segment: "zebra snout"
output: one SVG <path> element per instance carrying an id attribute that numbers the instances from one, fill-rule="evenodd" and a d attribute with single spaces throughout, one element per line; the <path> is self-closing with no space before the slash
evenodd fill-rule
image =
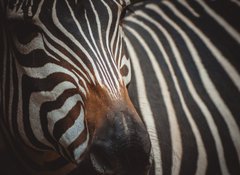
<path id="1" fill-rule="evenodd" d="M 137 121 L 128 113 L 124 112 L 120 112 L 111 117 L 106 121 L 104 125 L 96 131 L 90 151 L 90 157 L 93 165 L 96 170 L 102 174 L 109 175 L 146 175 L 150 166 L 150 156 L 151 146 L 148 134 L 142 122 Z"/>

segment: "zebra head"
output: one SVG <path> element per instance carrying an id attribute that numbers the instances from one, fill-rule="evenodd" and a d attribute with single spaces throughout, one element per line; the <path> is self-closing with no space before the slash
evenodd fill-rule
<path id="1" fill-rule="evenodd" d="M 8 2 L 6 10 L 6 16 L 9 29 L 8 35 L 10 59 L 4 62 L 5 67 L 12 66 L 11 68 L 5 68 L 6 73 L 10 69 L 10 93 L 14 102 L 16 113 L 11 116 L 17 118 L 18 129 L 12 127 L 13 133 L 18 132 L 25 144 L 39 150 L 55 150 L 67 159 L 79 164 L 85 157 L 90 156 L 94 167 L 102 173 L 109 174 L 113 173 L 122 174 L 142 174 L 147 171 L 149 165 L 150 143 L 149 137 L 142 121 L 137 113 L 128 96 L 126 86 L 129 82 L 131 73 L 129 61 L 125 55 L 123 47 L 123 33 L 121 27 L 121 18 L 124 8 L 129 2 L 124 0 L 18 0 Z"/>

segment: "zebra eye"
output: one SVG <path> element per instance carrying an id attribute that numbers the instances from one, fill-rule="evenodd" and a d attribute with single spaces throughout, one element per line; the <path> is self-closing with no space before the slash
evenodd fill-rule
<path id="1" fill-rule="evenodd" d="M 29 42 L 34 38 L 35 38 L 40 31 L 41 31 L 39 27 L 30 21 L 21 20 L 19 21 L 13 21 L 11 25 L 11 29 L 14 35 L 15 36 L 16 36 L 19 41 L 20 42 L 24 44 L 25 42 L 25 44 Z"/>

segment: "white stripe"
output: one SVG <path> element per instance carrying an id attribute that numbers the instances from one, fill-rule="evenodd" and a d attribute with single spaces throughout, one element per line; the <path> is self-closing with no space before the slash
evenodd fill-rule
<path id="1" fill-rule="evenodd" d="M 237 0 L 230 0 L 231 2 L 236 4 L 236 5 L 240 7 L 240 2 Z"/>
<path id="2" fill-rule="evenodd" d="M 182 4 L 186 9 L 188 9 L 190 13 L 191 13 L 196 17 L 200 17 L 200 15 L 190 6 L 186 0 L 179 0 L 178 2 Z"/>
<path id="3" fill-rule="evenodd" d="M 23 121 L 23 108 L 22 110 L 23 105 L 22 88 L 22 74 L 21 65 L 18 64 L 17 59 L 15 59 L 15 63 L 17 71 L 18 85 L 18 96 L 17 113 L 17 121 L 19 133 L 25 144 L 33 148 L 34 149 L 38 150 L 38 148 L 31 144 L 31 143 L 26 135 L 25 129 Z"/>
<path id="4" fill-rule="evenodd" d="M 206 119 L 212 133 L 215 141 L 219 159 L 219 161 L 223 174 L 229 174 L 228 170 L 227 169 L 226 162 L 224 158 L 224 152 L 222 144 L 218 130 L 216 125 L 210 112 L 207 107 L 201 99 L 199 95 L 197 93 L 193 85 L 189 76 L 187 75 L 185 67 L 181 60 L 177 60 L 179 66 L 182 71 L 185 80 L 188 85 L 189 90 L 193 98 L 196 102 L 203 113 Z M 158 8 L 156 8 L 156 6 L 149 5 L 148 8 L 151 9 L 156 12 L 163 17 L 165 21 L 169 23 L 174 29 L 180 33 L 188 47 L 191 54 L 194 59 L 196 66 L 200 65 L 200 59 L 198 54 L 190 39 L 189 39 L 184 31 L 179 27 L 169 18 Z M 208 75 L 206 74 L 207 77 L 201 77 L 204 82 L 207 78 L 209 82 L 207 82 L 208 84 L 212 83 L 210 79 L 208 79 Z M 206 71 L 204 67 L 200 71 L 198 68 L 200 75 L 202 71 Z"/>
<path id="5" fill-rule="evenodd" d="M 43 42 L 49 49 L 49 50 L 54 51 L 55 51 L 55 54 L 59 55 L 63 54 L 61 53 L 50 44 L 44 35 L 43 36 Z M 47 51 L 46 47 L 42 48 L 41 48 L 49 58 L 53 58 L 55 60 L 59 63 L 61 62 L 61 60 L 55 57 L 55 56 L 48 52 L 48 50 Z M 65 54 L 64 57 L 66 57 Z M 60 58 L 62 58 L 61 55 Z"/>
<path id="6" fill-rule="evenodd" d="M 110 60 L 108 61 L 107 62 L 108 66 L 111 72 L 113 78 L 117 87 L 116 88 L 116 97 L 118 97 L 118 91 L 120 87 L 119 84 L 119 79 L 121 76 L 115 61 L 115 58 L 113 58 L 113 55 L 111 51 L 110 50 L 110 44 L 109 46 L 110 42 L 109 39 L 110 27 L 111 27 L 115 27 L 113 25 L 111 26 L 112 22 L 112 12 L 108 5 L 102 0 L 101 0 L 105 7 L 107 8 L 109 19 L 108 18 L 108 23 L 106 33 L 106 44 L 108 51 L 109 54 L 111 58 L 107 60 Z M 122 50 L 122 48 L 117 47 L 118 50 Z M 118 38 L 120 38 L 120 35 L 117 35 Z M 115 74 L 113 70 L 115 70 L 116 74 Z M 112 62 L 112 65 L 109 63 Z M 113 83 L 114 89 L 115 87 Z M 119 28 L 119 26 L 116 27 Z"/>
<path id="7" fill-rule="evenodd" d="M 87 16 L 86 11 L 84 12 L 85 14 L 85 18 L 87 22 L 88 30 L 93 43 L 94 43 L 94 46 L 98 54 L 95 53 L 95 50 L 94 52 L 96 57 L 99 64 L 98 69 L 99 67 L 100 74 L 103 75 L 103 81 L 106 82 L 107 82 L 106 78 L 105 74 L 106 76 L 106 71 L 101 63 L 99 56 L 100 58 L 101 56 L 101 54 L 98 47 L 96 43 L 96 41 L 93 35 L 93 32 L 91 28 L 90 23 Z M 99 73 L 97 73 L 97 77 L 98 83 L 100 83 L 101 86 L 102 84 L 101 80 L 102 81 L 99 75 Z M 98 72 L 96 68 L 95 72 Z"/>
<path id="8" fill-rule="evenodd" d="M 53 36 L 51 32 L 49 31 L 48 30 L 44 25 L 44 24 L 40 22 L 42 20 L 38 19 L 39 14 L 41 10 L 41 8 L 39 7 L 41 7 L 44 0 L 42 0 L 40 5 L 39 6 L 38 10 L 34 17 L 36 22 L 37 20 L 38 22 L 37 26 L 38 24 L 44 32 L 44 34 L 48 35 L 49 39 L 50 38 L 57 43 L 67 50 L 68 50 L 69 53 L 78 60 L 85 70 L 89 73 L 90 71 L 86 65 L 85 65 L 81 59 L 77 59 L 80 57 L 74 53 L 66 44 L 57 38 Z M 73 61 L 65 56 L 64 58 L 66 58 L 65 60 L 73 66 L 79 71 L 82 73 L 85 78 L 89 81 L 88 77 L 86 75 L 79 67 L 79 66 L 76 65 L 72 62 Z M 90 73 L 90 77 L 91 77 L 93 82 L 95 82 L 93 76 L 92 78 Z M 45 37 L 44 36 L 45 40 L 46 41 L 47 41 Z M 50 45 L 49 43 L 48 45 Z"/>
<path id="9" fill-rule="evenodd" d="M 51 63 L 48 63 L 41 67 L 32 67 L 34 68 L 28 67 L 23 67 L 22 65 L 23 71 L 24 69 L 24 74 L 26 74 L 30 77 L 38 79 L 44 79 L 51 75 L 55 73 L 62 73 L 66 74 L 70 76 L 74 79 L 77 84 L 78 80 L 78 79 L 72 72 L 65 68 L 55 64 Z"/>
<path id="10" fill-rule="evenodd" d="M 102 52 L 103 50 L 104 58 L 105 59 L 101 60 L 103 64 L 105 69 L 109 76 L 109 79 L 107 79 L 111 82 L 108 85 L 109 86 L 109 90 L 113 90 L 111 94 L 110 92 L 111 95 L 115 95 L 116 98 L 118 95 L 119 86 L 115 87 L 113 83 L 111 77 L 110 79 L 111 75 L 110 77 L 109 72 L 107 69 L 107 65 L 103 63 L 106 63 L 106 61 L 111 69 L 111 66 L 108 61 L 107 56 L 103 42 L 102 34 L 101 23 L 99 17 L 99 15 L 94 6 L 92 2 L 92 0 L 90 0 L 90 3 L 93 11 L 96 18 L 97 25 L 99 38 L 101 46 Z M 108 17 L 111 18 L 111 16 Z M 115 77 L 114 74 L 113 77 Z M 105 83 L 107 84 L 107 82 Z"/>
<path id="11" fill-rule="evenodd" d="M 91 72 L 90 71 L 87 67 L 82 61 L 83 60 L 79 59 L 78 60 L 79 56 L 74 53 L 67 45 L 57 38 L 52 35 L 44 25 L 44 24 L 40 23 L 42 24 L 39 24 L 46 35 L 54 41 L 60 45 L 64 48 L 66 48 L 71 55 L 73 55 L 73 57 L 77 58 L 77 60 L 81 62 L 80 63 L 86 71 L 87 68 L 88 69 L 87 72 Z M 47 40 L 44 36 L 44 40 L 47 46 L 49 46 L 51 50 L 54 50 L 57 54 L 61 56 L 61 55 L 64 57 L 60 57 L 66 60 L 65 61 L 72 65 L 75 68 L 80 72 L 81 72 L 81 73 L 86 79 L 87 80 L 90 82 L 90 81 L 87 76 L 83 71 L 83 70 L 80 69 L 79 66 L 75 65 L 72 61 L 72 60 L 67 57 L 60 52 L 58 50 L 51 46 L 51 45 Z M 92 78 L 93 82 L 95 82 L 94 79 L 95 78 Z"/>
<path id="12" fill-rule="evenodd" d="M 158 79 L 158 83 L 162 90 L 163 99 L 166 106 L 170 126 L 170 130 L 172 145 L 174 154 L 172 154 L 172 158 L 174 166 L 172 170 L 173 174 L 179 174 L 182 156 L 182 143 L 179 126 L 177 121 L 176 112 L 174 108 L 173 101 L 172 103 L 170 92 L 166 81 L 157 61 L 155 56 L 147 44 L 144 40 L 137 32 L 130 28 L 126 26 L 125 28 L 131 33 L 135 36 L 138 41 L 142 46 L 145 50 L 150 60 L 157 79 Z M 133 21 L 136 20 L 135 18 Z"/>
<path id="13" fill-rule="evenodd" d="M 136 19 L 127 18 L 130 20 L 136 23 L 143 28 L 148 31 L 152 38 L 156 43 L 160 50 L 163 55 L 163 57 L 167 64 L 174 82 L 177 91 L 184 111 L 191 127 L 193 132 L 196 139 L 197 146 L 198 152 L 198 158 L 196 174 L 205 174 L 207 166 L 207 158 L 206 151 L 204 148 L 203 139 L 202 141 L 201 135 L 197 126 L 189 110 L 188 106 L 187 106 L 177 79 L 175 75 L 175 73 L 169 58 L 162 44 L 158 38 L 157 34 L 149 27 L 144 24 L 144 23 L 139 21 Z M 182 59 L 173 39 L 167 31 L 167 30 L 162 27 L 159 23 L 151 18 L 151 17 L 140 11 L 137 11 L 136 14 L 144 18 L 149 22 L 150 22 L 158 28 L 164 35 L 167 39 L 176 58 L 180 61 L 182 66 Z M 185 74 L 187 73 L 184 68 L 184 70 Z M 164 76 L 162 75 L 157 75 L 160 76 Z"/>
<path id="14" fill-rule="evenodd" d="M 224 57 L 224 56 L 215 46 L 210 40 L 209 38 L 208 38 L 195 26 L 194 25 L 192 22 L 182 15 L 181 16 L 178 12 L 178 15 L 184 22 L 186 24 L 194 31 L 209 49 L 209 50 L 220 64 L 225 71 L 232 80 L 235 85 L 238 89 L 240 92 L 240 76 L 238 72 L 231 64 L 228 60 L 228 59 Z M 169 2 L 168 1 L 164 1 L 164 3 L 170 7 L 171 6 Z"/>
<path id="15" fill-rule="evenodd" d="M 86 43 L 87 43 L 91 50 L 94 54 L 98 61 L 100 65 L 99 70 L 100 68 L 101 75 L 104 70 L 101 69 L 104 69 L 102 63 L 101 65 L 100 59 L 101 55 L 97 46 L 94 38 L 92 34 L 92 29 L 90 27 L 88 19 L 86 13 L 86 11 L 84 11 L 86 22 L 87 20 L 88 27 L 88 31 L 90 34 L 90 35 L 95 47 L 95 51 L 94 48 L 93 49 L 92 45 L 86 36 L 79 22 L 76 18 L 73 11 L 72 10 L 67 0 L 66 3 L 73 19 L 74 19 L 74 21 L 77 26 L 79 31 L 83 37 Z M 98 81 L 101 82 L 100 79 L 100 77 L 97 70 L 95 63 L 94 62 L 94 66 L 93 68 L 95 72 L 95 75 Z M 90 56 L 90 58 L 87 59 L 91 59 L 91 64 L 93 61 Z M 96 52 L 97 50 L 97 54 Z"/>
<path id="16" fill-rule="evenodd" d="M 81 156 L 87 148 L 89 139 L 89 134 L 87 134 L 87 137 L 85 141 L 83 142 L 85 143 L 80 144 L 74 151 L 74 157 L 78 164 L 79 163 L 80 163 L 82 159 L 81 160 Z"/>
<path id="17" fill-rule="evenodd" d="M 79 87 L 80 91 L 81 93 L 82 91 L 85 96 L 86 98 L 86 96 L 89 91 L 88 87 L 85 81 L 79 74 L 80 73 L 78 73 L 74 70 L 71 71 L 74 72 L 74 73 L 79 79 L 83 84 L 84 86 L 83 88 L 80 84 L 80 82 L 78 82 Z"/>
<path id="18" fill-rule="evenodd" d="M 52 12 L 52 18 L 55 25 L 61 31 L 77 46 L 79 47 L 88 58 L 88 59 L 93 67 L 94 69 L 95 65 L 93 61 L 88 53 L 82 45 L 78 42 L 77 41 L 72 34 L 67 31 L 62 25 L 57 15 L 56 8 L 56 0 L 55 0 L 53 5 Z M 95 82 L 94 78 L 91 72 L 84 62 L 83 62 L 81 58 L 79 60 L 79 56 L 74 53 L 69 47 L 64 47 L 65 48 L 77 59 L 86 71 L 90 78 L 91 78 L 92 82 Z M 54 38 L 53 40 L 57 42 L 62 44 L 62 46 L 64 46 L 63 42 L 59 40 L 58 39 Z M 88 80 L 87 76 L 84 77 Z M 72 63 L 72 61 L 69 62 Z M 84 73 L 83 75 L 85 75 Z"/>
<path id="19" fill-rule="evenodd" d="M 113 22 L 112 14 L 112 10 L 110 9 L 109 5 L 108 5 L 102 0 L 101 0 L 104 5 L 107 9 L 109 18 L 108 21 L 108 23 L 106 33 L 106 43 L 109 55 L 112 57 L 109 60 L 112 62 L 112 66 L 109 61 L 107 61 L 109 67 L 118 89 L 120 88 L 119 86 L 119 82 L 117 78 L 116 77 L 120 78 L 121 76 L 115 61 L 115 57 L 114 59 L 112 53 L 110 50 L 110 44 L 109 46 L 110 42 L 109 39 L 110 31 L 110 27 L 111 27 L 119 28 L 119 30 L 121 29 L 118 24 L 115 26 L 111 25 Z M 116 49 L 121 51 L 122 49 L 122 47 L 117 47 Z M 114 68 L 115 70 L 117 74 L 116 76 L 114 72 L 113 71 Z M 120 35 L 117 35 L 117 38 L 120 39 Z M 114 67 L 112 67 L 113 64 Z"/>
<path id="20" fill-rule="evenodd" d="M 107 54 L 106 56 L 105 48 L 103 44 L 102 33 L 101 23 L 100 21 L 98 12 L 96 10 L 94 5 L 93 4 L 92 0 L 90 0 L 90 2 L 93 12 L 95 16 L 95 19 L 97 24 L 98 34 L 101 47 L 101 49 L 104 55 L 103 56 L 104 58 L 107 59 Z M 102 64 L 104 67 L 106 74 L 109 76 L 105 77 L 108 79 L 107 80 L 108 80 L 112 80 L 110 78 L 110 76 L 108 71 L 107 69 L 107 65 L 105 63 L 106 60 L 104 62 L 104 60 L 101 56 L 101 60 L 100 58 Z M 108 84 L 108 81 L 105 81 L 107 82 L 105 82 L 109 89 L 109 90 L 113 88 L 112 84 L 111 86 L 112 82 L 113 81 L 110 81 Z M 109 77 L 109 78 L 108 78 L 107 77 Z"/>
<path id="21" fill-rule="evenodd" d="M 65 117 L 69 112 L 78 102 L 82 102 L 82 99 L 80 95 L 79 94 L 75 94 L 67 99 L 62 106 L 58 109 L 56 109 L 52 111 L 48 112 L 47 116 L 48 122 L 48 128 L 51 135 L 53 135 L 54 125 L 55 127 L 56 122 L 57 122 Z M 72 88 L 71 85 L 70 86 L 63 89 L 61 90 L 64 90 Z M 42 99 L 45 101 L 46 101 L 46 99 Z M 52 93 L 54 92 L 49 92 Z"/>
<path id="22" fill-rule="evenodd" d="M 146 88 L 145 82 L 140 65 L 139 61 L 138 61 L 136 53 L 133 46 L 127 38 L 125 38 L 126 44 L 129 50 L 129 54 L 132 59 L 131 59 L 136 79 L 137 87 L 138 98 L 141 112 L 147 128 L 151 140 L 154 157 L 155 166 L 155 175 L 161 175 L 162 173 L 162 164 L 161 155 L 159 144 L 158 136 L 156 128 L 154 119 L 153 118 L 153 113 L 152 113 L 150 105 L 148 101 L 145 86 Z"/>
<path id="23" fill-rule="evenodd" d="M 42 10 L 42 6 L 45 0 L 41 0 L 38 5 L 37 11 L 36 12 L 34 16 L 33 15 L 33 20 L 37 19 L 38 18 L 40 13 Z"/>
<path id="24" fill-rule="evenodd" d="M 118 32 L 119 27 L 116 27 L 115 27 L 111 41 L 110 45 L 111 47 L 111 51 L 114 52 L 115 51 L 116 53 L 116 48 L 114 51 L 113 48 L 114 42 L 116 38 L 119 39 L 119 37 L 116 37 L 116 35 L 119 31 Z M 118 5 L 117 14 L 117 19 L 119 20 L 121 14 L 121 10 Z M 116 26 L 118 25 L 117 21 L 116 23 Z"/>
<path id="25" fill-rule="evenodd" d="M 115 64 L 116 63 L 119 70 L 121 69 L 119 69 L 121 64 L 122 59 L 121 61 L 122 56 L 121 58 L 123 49 L 122 42 L 122 37 L 118 37 L 117 43 L 116 44 L 116 48 L 114 56 L 115 60 Z M 122 33 L 122 30 L 120 26 L 119 31 L 120 29 Z"/>
<path id="26" fill-rule="evenodd" d="M 84 112 L 82 107 L 81 107 L 79 116 L 78 116 L 73 125 L 69 128 L 67 130 L 61 137 L 59 141 L 59 142 L 62 146 L 66 148 L 77 139 L 80 134 L 84 131 Z"/>
<path id="27" fill-rule="evenodd" d="M 75 88 L 75 87 L 72 83 L 68 82 L 63 82 L 59 84 L 51 91 L 47 91 L 35 92 L 31 94 L 29 101 L 29 117 L 30 123 L 34 136 L 41 142 L 48 146 L 52 147 L 52 146 L 46 139 L 43 132 L 42 127 L 40 114 L 41 106 L 43 103 L 56 100 L 65 90 Z M 49 118 L 48 115 L 47 118 Z"/>
<path id="28" fill-rule="evenodd" d="M 119 47 L 119 45 L 121 37 L 119 35 L 120 31 L 119 30 L 122 28 L 120 27 L 115 27 L 118 28 L 118 35 L 116 42 L 114 53 L 114 58 L 116 63 L 118 53 L 119 53 L 121 49 L 122 51 L 122 47 Z"/>
<path id="29" fill-rule="evenodd" d="M 203 64 L 202 63 L 200 58 L 198 54 L 192 54 L 193 57 L 194 57 L 194 61 L 197 67 L 200 74 L 200 77 L 208 94 L 211 98 L 218 110 L 221 114 L 229 129 L 231 137 L 233 140 L 234 145 L 238 153 L 238 158 L 240 162 L 240 131 L 238 126 L 233 115 L 222 98 L 214 84 L 208 74 Z M 189 27 L 194 28 L 195 26 L 186 18 L 173 6 L 169 4 L 169 6 L 179 18 L 183 20 Z M 187 45 L 188 46 L 190 51 L 192 51 L 191 54 L 195 49 L 195 53 L 197 53 L 197 52 L 190 40 L 188 40 Z M 177 31 L 181 31 L 182 35 L 187 35 L 179 28 L 178 27 Z M 240 80 L 238 83 L 239 87 L 240 85 Z"/>
<path id="30" fill-rule="evenodd" d="M 86 82 L 84 78 L 77 73 L 76 76 L 71 72 L 77 72 L 73 69 L 74 70 L 69 70 L 60 66 L 53 64 L 49 63 L 44 66 L 48 65 L 47 66 L 44 71 L 39 70 L 38 69 L 36 74 L 37 74 L 41 72 L 43 73 L 41 74 L 45 74 L 49 72 L 50 70 L 51 74 L 55 72 L 61 72 L 70 75 L 75 81 L 78 85 L 79 88 L 82 93 L 86 96 L 86 91 L 88 91 L 88 87 L 86 85 L 84 89 L 80 84 L 78 80 L 78 77 L 85 85 L 86 83 Z M 46 40 L 45 39 L 45 43 L 51 50 L 52 51 L 61 58 L 67 60 L 69 59 L 63 53 L 59 51 L 55 48 Z M 82 75 L 88 80 L 88 78 L 84 76 L 85 74 L 82 70 L 77 67 L 77 71 L 78 69 Z M 49 54 L 46 50 L 45 52 Z M 52 57 L 55 58 L 53 55 Z M 60 65 L 62 64 L 60 63 L 59 63 Z M 47 76 L 43 77 L 46 78 L 46 77 Z M 51 56 L 51 54 L 49 55 Z M 74 66 L 75 68 L 75 65 Z"/>
<path id="31" fill-rule="evenodd" d="M 238 42 L 240 45 L 240 34 L 228 23 L 218 14 L 208 6 L 203 2 L 205 1 L 199 0 L 197 1 L 195 2 L 197 2 L 201 5 L 208 14 L 217 22 L 222 26 L 222 28 L 226 30 L 232 38 Z M 236 18 L 238 18 L 237 15 Z"/>
<path id="32" fill-rule="evenodd" d="M 19 42 L 16 36 L 14 36 L 14 43 L 17 49 L 21 54 L 26 55 L 30 53 L 35 50 L 39 49 L 41 50 L 45 50 L 43 42 L 43 38 L 41 34 L 39 32 L 36 37 L 26 44 L 23 44 Z"/>

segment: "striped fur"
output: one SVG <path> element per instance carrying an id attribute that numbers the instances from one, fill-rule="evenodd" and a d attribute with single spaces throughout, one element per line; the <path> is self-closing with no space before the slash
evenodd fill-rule
<path id="1" fill-rule="evenodd" d="M 77 163 L 81 162 L 87 151 L 92 138 L 89 134 L 89 129 L 87 125 L 85 115 L 90 112 L 85 110 L 89 96 L 94 96 L 94 93 L 106 93 L 113 102 L 122 98 L 122 88 L 130 82 L 130 65 L 122 47 L 122 29 L 119 23 L 122 10 L 130 1 L 117 0 L 111 1 L 107 0 L 63 1 L 53 0 L 49 1 L 43 0 L 28 0 L 18 1 L 18 0 L 1 1 L 1 24 L 1 52 L 1 78 L 0 82 L 1 126 L 8 138 L 16 148 L 20 158 L 31 165 L 33 169 L 41 174 L 47 174 L 46 171 L 52 171 L 56 174 L 66 174 L 65 170 L 61 170 L 65 165 L 68 172 L 77 167 L 73 164 L 68 165 L 66 160 Z M 23 143 L 22 147 L 15 146 Z M 95 92 L 95 88 L 100 90 Z M 40 162 L 35 162 L 32 158 Z"/>
<path id="2" fill-rule="evenodd" d="M 136 107 L 143 117 L 149 132 L 153 147 L 154 161 L 154 174 L 175 175 L 180 174 L 184 175 L 201 174 L 240 174 L 240 92 L 240 63 L 239 59 L 240 53 L 240 9 L 238 1 L 184 1 L 146 1 L 129 7 L 129 12 L 124 19 L 123 25 L 126 47 L 133 66 L 133 78 L 129 87 L 129 91 Z"/>
<path id="3" fill-rule="evenodd" d="M 26 51 L 18 40 L 13 41 L 22 52 L 17 54 L 28 54 L 29 49 L 44 48 L 48 59 L 27 61 L 15 55 L 10 55 L 12 51 L 6 49 L 8 39 L 6 30 L 0 37 L 4 44 L 0 43 L 1 50 L 6 51 L 4 58 L 13 58 L 1 60 L 1 113 L 5 114 L 4 121 L 14 134 L 18 133 L 18 123 L 21 123 L 21 118 L 16 121 L 12 120 L 23 110 L 17 108 L 17 103 L 34 105 L 34 99 L 40 99 L 40 105 L 47 101 L 42 98 L 40 89 L 33 89 L 31 85 L 26 85 L 29 79 L 36 84 L 39 79 L 45 78 L 55 83 L 52 88 L 49 84 L 48 88 L 57 92 L 53 97 L 59 104 L 54 111 L 50 102 L 41 107 L 49 114 L 58 114 L 57 108 L 63 107 L 66 111 L 74 108 L 74 106 L 81 105 L 84 98 L 88 91 L 87 84 L 103 82 L 113 94 L 113 98 L 117 97 L 118 81 L 111 76 L 116 75 L 110 71 L 111 65 L 106 65 L 101 62 L 101 55 L 113 54 L 113 58 L 117 64 L 116 72 L 126 64 L 129 69 L 128 57 L 131 57 L 133 75 L 129 90 L 136 107 L 143 117 L 149 132 L 153 147 L 154 163 L 152 174 L 174 174 L 240 174 L 240 168 L 239 110 L 240 98 L 239 92 L 240 88 L 239 73 L 240 64 L 238 59 L 239 51 L 239 35 L 240 27 L 238 21 L 239 15 L 239 1 L 231 0 L 225 2 L 215 1 L 210 2 L 198 1 L 148 1 L 128 7 L 129 12 L 121 23 L 123 26 L 125 46 L 129 56 L 119 52 L 125 52 L 116 48 L 122 47 L 121 37 L 113 37 L 109 45 L 105 45 L 106 38 L 102 38 L 102 43 L 94 43 L 99 41 L 96 32 L 87 33 L 90 45 L 87 40 L 77 43 L 67 31 L 63 32 L 65 36 L 64 43 L 57 39 L 63 37 L 60 31 L 57 36 L 52 35 L 51 30 L 62 28 L 58 21 L 53 22 L 56 28 L 38 23 L 45 34 L 44 42 L 33 41 Z M 41 165 L 32 163 L 33 169 L 43 174 L 51 169 L 57 174 L 65 174 L 75 168 L 59 156 L 54 156 L 53 160 Z M 69 47 L 68 42 L 83 49 L 83 54 L 92 54 L 95 59 L 99 58 L 98 65 L 90 65 L 79 64 L 78 53 Z M 49 142 L 42 137 L 40 146 L 27 136 L 24 140 L 31 146 L 38 149 L 47 149 L 53 145 L 53 149 L 57 149 L 67 155 L 62 148 Z M 19 81 L 23 71 L 26 76 L 24 91 L 31 91 L 31 93 L 23 93 L 28 101 L 22 101 L 22 90 L 18 91 L 22 85 Z M 103 75 L 97 77 L 86 74 L 88 68 Z M 86 23 L 84 31 L 103 31 L 102 27 L 89 30 L 90 22 Z M 39 12 L 38 8 L 32 8 L 26 16 L 31 16 Z M 81 92 L 82 96 L 74 96 L 76 92 L 70 92 L 77 87 Z M 63 106 L 71 97 L 76 99 L 75 103 Z M 80 12 L 85 21 L 88 16 L 88 12 Z M 106 49 L 105 53 L 96 49 L 96 45 Z M 55 98 L 66 92 L 68 98 Z M 60 71 L 60 75 L 54 75 L 53 67 Z M 35 135 L 39 130 L 32 131 L 30 126 L 31 136 Z M 129 82 L 130 75 L 126 75 L 125 84 Z M 43 7 L 45 1 L 35 1 Z M 90 46 L 86 51 L 79 45 Z M 63 77 L 71 83 L 62 82 Z M 96 11 L 104 10 L 101 5 Z M 83 115 L 78 107 L 77 114 Z M 31 5 L 32 1 L 22 1 Z M 44 9 L 48 9 L 49 4 L 45 4 Z M 53 127 L 46 128 L 53 132 Z M 92 15 L 97 14 L 90 10 Z M 37 113 L 34 109 L 31 114 Z M 47 115 L 44 111 L 42 115 Z M 14 121 L 13 126 L 10 121 Z M 76 79 L 81 82 L 77 83 Z"/>

